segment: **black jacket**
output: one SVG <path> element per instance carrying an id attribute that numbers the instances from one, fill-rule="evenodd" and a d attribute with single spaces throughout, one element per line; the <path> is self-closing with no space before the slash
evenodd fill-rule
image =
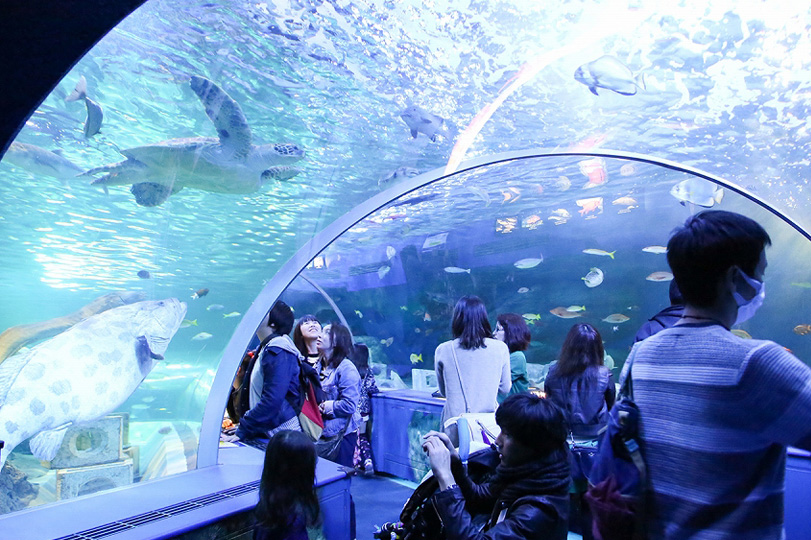
<path id="1" fill-rule="evenodd" d="M 488 482 L 477 484 L 469 479 L 460 460 L 452 459 L 452 470 L 458 486 L 438 493 L 433 498 L 433 503 L 445 528 L 445 535 L 448 540 L 504 540 L 508 539 L 547 540 L 565 540 L 568 534 L 569 496 L 569 467 L 566 454 L 528 464 L 514 469 L 507 474 L 501 475 L 506 470 L 500 465 L 494 478 Z M 483 513 L 491 515 L 482 532 L 473 524 L 471 513 Z"/>
<path id="2" fill-rule="evenodd" d="M 643 340 L 653 335 L 666 328 L 669 328 L 679 321 L 684 311 L 685 305 L 671 305 L 650 318 L 638 331 L 635 337 L 635 343 Z"/>

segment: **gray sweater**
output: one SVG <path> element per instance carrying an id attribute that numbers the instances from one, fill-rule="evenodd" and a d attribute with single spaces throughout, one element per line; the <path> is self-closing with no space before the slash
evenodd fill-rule
<path id="1" fill-rule="evenodd" d="M 443 408 L 442 417 L 443 427 L 446 420 L 466 412 L 478 413 L 496 411 L 498 393 L 506 394 L 511 389 L 510 356 L 509 350 L 505 343 L 494 339 L 486 338 L 484 347 L 472 350 L 465 350 L 460 347 L 458 339 L 440 344 L 435 351 L 435 368 L 440 392 L 447 398 Z M 459 369 L 458 371 L 452 354 L 455 349 Z"/>

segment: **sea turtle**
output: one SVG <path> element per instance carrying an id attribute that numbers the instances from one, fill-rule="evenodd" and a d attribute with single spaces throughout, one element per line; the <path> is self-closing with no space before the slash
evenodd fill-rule
<path id="1" fill-rule="evenodd" d="M 288 179 L 298 174 L 299 170 L 288 166 L 304 157 L 304 151 L 293 143 L 253 145 L 251 132 L 240 106 L 227 94 L 214 83 L 202 77 L 192 76 L 189 84 L 204 106 L 207 115 L 217 129 L 218 138 L 199 137 L 174 139 L 121 151 L 127 160 L 85 171 L 84 175 L 106 174 L 91 183 L 105 187 L 113 185 L 132 185 L 131 190 L 138 204 L 144 206 L 158 206 L 171 195 L 186 187 L 221 193 L 242 194 L 256 192 L 266 181 Z"/>

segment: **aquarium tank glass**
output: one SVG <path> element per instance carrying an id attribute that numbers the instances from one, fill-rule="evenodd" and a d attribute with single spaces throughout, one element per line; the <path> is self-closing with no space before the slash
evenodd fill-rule
<path id="1" fill-rule="evenodd" d="M 740 336 L 776 341 L 811 362 L 811 213 L 809 108 L 811 104 L 811 7 L 805 2 L 720 1 L 702 5 L 645 1 L 544 3 L 527 0 L 209 2 L 149 0 L 79 60 L 28 120 L 0 164 L 0 252 L 2 259 L 0 334 L 0 439 L 6 441 L 0 478 L 0 512 L 5 513 L 216 464 L 220 426 L 229 388 L 254 331 L 273 301 L 281 297 L 300 314 L 347 322 L 356 340 L 367 344 L 380 387 L 431 389 L 434 349 L 450 337 L 450 314 L 460 295 L 475 294 L 484 300 L 493 323 L 500 312 L 520 313 L 531 326 L 530 379 L 538 390 L 572 323 L 589 322 L 600 331 L 615 371 L 622 367 L 638 327 L 668 304 L 669 270 L 664 252 L 670 232 L 692 214 L 709 207 L 739 212 L 758 220 L 770 234 L 767 300 L 757 317 L 734 329 Z"/>

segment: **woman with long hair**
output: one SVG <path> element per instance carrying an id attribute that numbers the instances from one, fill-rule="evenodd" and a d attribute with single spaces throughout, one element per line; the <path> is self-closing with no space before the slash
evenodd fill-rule
<path id="1" fill-rule="evenodd" d="M 352 468 L 360 421 L 358 406 L 360 394 L 360 374 L 350 358 L 353 351 L 351 335 L 347 327 L 336 322 L 324 327 L 317 343 L 321 358 L 318 368 L 325 400 L 319 405 L 325 422 L 322 440 L 340 437 L 340 444 L 336 456 L 329 456 L 333 461 Z"/>
<path id="2" fill-rule="evenodd" d="M 314 315 L 308 314 L 300 318 L 293 331 L 293 342 L 309 364 L 313 366 L 317 364 L 320 355 L 317 346 L 317 341 L 320 336 L 323 328 L 317 318 Z"/>
<path id="3" fill-rule="evenodd" d="M 523 317 L 514 313 L 505 313 L 498 315 L 494 338 L 504 342 L 508 347 L 510 354 L 511 385 L 510 395 L 528 391 L 529 387 L 526 356 L 524 352 L 529 346 L 531 338 L 531 333 Z M 499 402 L 503 401 L 506 396 L 499 395 Z"/>
<path id="4" fill-rule="evenodd" d="M 259 500 L 255 511 L 257 524 L 254 534 L 254 540 L 314 540 L 323 538 L 320 529 L 320 512 L 318 499 L 315 492 L 315 470 L 317 458 L 313 443 L 305 433 L 294 431 L 280 431 L 273 436 L 266 449 L 263 470 L 260 483 Z"/>
<path id="5" fill-rule="evenodd" d="M 445 425 L 448 420 L 464 413 L 494 412 L 497 406 L 497 395 L 509 392 L 511 385 L 509 350 L 505 343 L 491 338 L 492 331 L 484 304 L 478 296 L 464 296 L 457 303 L 454 309 L 451 326 L 453 340 L 440 344 L 435 351 L 435 367 L 440 393 L 447 398 L 442 413 L 442 424 L 453 439 L 456 429 Z"/>
<path id="6" fill-rule="evenodd" d="M 356 343 L 354 347 L 354 352 L 351 359 L 358 371 L 361 379 L 358 409 L 361 416 L 361 422 L 358 432 L 358 439 L 354 459 L 354 465 L 356 469 L 368 474 L 374 473 L 374 464 L 372 456 L 370 439 L 371 433 L 370 413 L 371 409 L 371 396 L 379 392 L 372 369 L 369 365 L 369 350 L 366 344 Z"/>
<path id="7" fill-rule="evenodd" d="M 594 439 L 607 420 L 607 414 L 615 400 L 615 385 L 610 371 L 604 365 L 604 346 L 599 332 L 588 323 L 579 323 L 572 326 L 565 339 L 557 363 L 551 366 L 545 380 L 544 389 L 546 395 L 560 406 L 566 414 L 572 434 L 577 439 Z"/>

